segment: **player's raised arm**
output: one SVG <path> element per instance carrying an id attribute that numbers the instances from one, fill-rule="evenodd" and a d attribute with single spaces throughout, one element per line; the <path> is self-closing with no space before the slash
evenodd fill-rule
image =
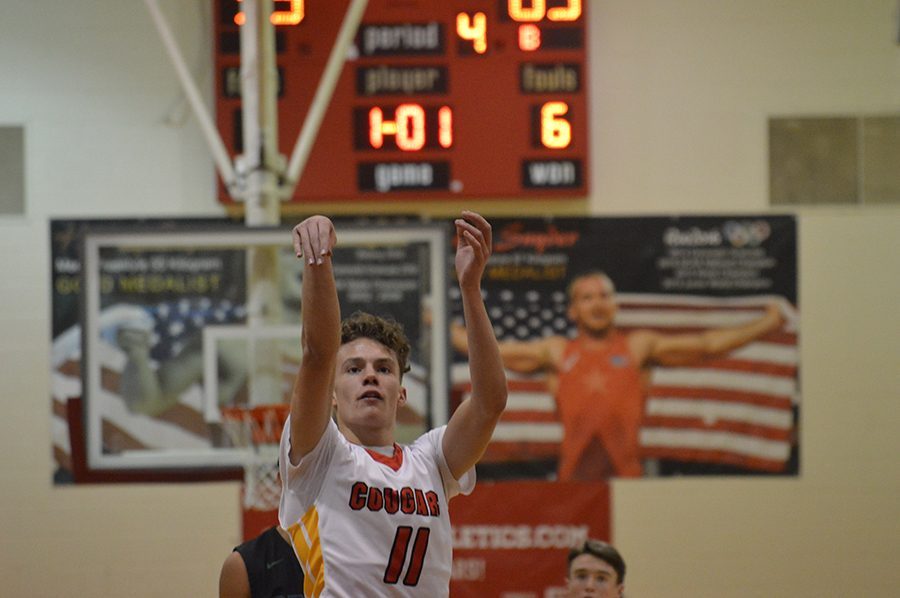
<path id="1" fill-rule="evenodd" d="M 301 364 L 294 384 L 291 400 L 291 441 L 290 460 L 295 463 L 314 448 L 324 430 L 331 413 L 331 391 L 337 353 L 340 343 L 340 311 L 331 259 L 332 250 L 337 241 L 333 223 L 325 216 L 311 216 L 293 228 L 292 235 L 295 254 L 303 260 L 304 268 L 302 286 L 301 320 L 302 324 L 301 340 L 302 350 Z"/>
<path id="2" fill-rule="evenodd" d="M 784 320 L 779 307 L 774 303 L 767 306 L 763 315 L 745 324 L 733 327 L 710 329 L 700 333 L 669 335 L 657 333 L 645 333 L 644 348 L 639 351 L 642 363 L 671 366 L 692 364 L 704 359 L 721 355 L 738 348 L 780 328 Z M 636 341 L 641 345 L 641 336 Z"/>
<path id="3" fill-rule="evenodd" d="M 471 396 L 459 406 L 450 420 L 443 439 L 443 451 L 452 474 L 458 478 L 477 463 L 489 443 L 497 422 L 506 406 L 507 394 L 506 379 L 496 339 L 481 294 L 481 279 L 492 248 L 491 226 L 483 217 L 473 212 L 464 211 L 461 218 L 455 221 L 458 240 L 455 264 L 463 306 L 472 390 Z"/>

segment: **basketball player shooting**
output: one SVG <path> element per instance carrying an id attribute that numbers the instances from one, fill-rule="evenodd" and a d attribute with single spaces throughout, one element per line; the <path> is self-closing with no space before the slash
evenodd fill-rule
<path id="1" fill-rule="evenodd" d="M 408 368 L 409 345 L 398 323 L 369 314 L 357 313 L 342 322 L 330 255 L 337 241 L 333 223 L 324 216 L 312 216 L 293 228 L 294 251 L 303 261 L 301 360 L 280 445 L 282 488 L 279 512 L 280 524 L 288 530 L 305 575 L 304 594 L 309 598 L 321 596 L 448 596 L 452 557 L 448 501 L 457 494 L 469 494 L 475 485 L 475 468 L 506 405 L 507 386 L 496 339 L 481 296 L 481 279 L 492 248 L 491 227 L 480 215 L 465 210 L 455 224 L 458 241 L 455 262 L 470 350 L 471 396 L 459 406 L 446 425 L 433 429 L 405 447 L 395 443 L 396 414 L 408 397 L 401 381 Z"/>

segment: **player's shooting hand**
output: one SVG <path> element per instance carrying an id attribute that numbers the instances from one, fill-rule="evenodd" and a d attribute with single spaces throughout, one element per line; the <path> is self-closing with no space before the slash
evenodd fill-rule
<path id="1" fill-rule="evenodd" d="M 491 225 L 480 215 L 471 211 L 462 211 L 462 217 L 455 220 L 455 224 L 458 240 L 455 262 L 457 276 L 461 287 L 479 286 L 484 269 L 492 250 L 492 234 Z"/>
<path id="2" fill-rule="evenodd" d="M 333 223 L 329 218 L 319 215 L 309 217 L 293 228 L 292 233 L 293 247 L 298 258 L 306 257 L 310 265 L 323 263 L 323 257 L 331 255 L 333 249 L 336 244 L 336 235 Z"/>

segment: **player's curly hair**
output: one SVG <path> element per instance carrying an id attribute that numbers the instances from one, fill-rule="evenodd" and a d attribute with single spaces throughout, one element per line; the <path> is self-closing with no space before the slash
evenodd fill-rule
<path id="1" fill-rule="evenodd" d="M 398 362 L 401 380 L 404 373 L 410 371 L 409 358 L 411 347 L 401 324 L 391 318 L 386 318 L 359 311 L 341 321 L 341 346 L 359 338 L 368 338 L 378 342 L 394 352 Z"/>

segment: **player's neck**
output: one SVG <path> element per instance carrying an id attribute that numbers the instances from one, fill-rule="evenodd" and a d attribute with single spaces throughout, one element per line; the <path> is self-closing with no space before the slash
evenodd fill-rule
<path id="1" fill-rule="evenodd" d="M 365 447 L 386 447 L 393 446 L 394 442 L 394 432 L 393 428 L 388 429 L 382 428 L 377 428 L 369 429 L 367 428 L 351 427 L 345 424 L 340 424 L 339 428 L 349 442 Z"/>

